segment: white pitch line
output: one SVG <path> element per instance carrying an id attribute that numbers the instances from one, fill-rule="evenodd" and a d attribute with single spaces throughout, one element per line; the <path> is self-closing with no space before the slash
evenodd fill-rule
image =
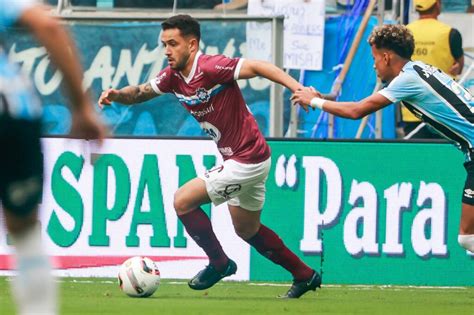
<path id="1" fill-rule="evenodd" d="M 409 285 L 405 286 L 399 285 L 350 285 L 328 284 L 323 284 L 323 288 L 345 288 L 351 290 L 358 290 L 379 289 L 383 290 L 387 289 L 394 290 L 404 290 L 408 289 L 419 290 L 467 290 L 469 287 L 455 286 L 417 286 Z M 88 280 L 66 279 L 58 279 L 57 282 L 64 283 L 70 282 L 73 283 L 82 283 L 86 284 L 89 283 L 112 284 L 116 284 L 118 281 L 108 280 Z M 284 287 L 291 285 L 291 283 L 275 283 L 253 282 L 249 282 L 245 285 L 254 286 Z M 163 284 L 180 285 L 186 285 L 187 281 L 167 281 Z M 11 281 L 11 277 L 7 277 L 6 281 Z M 217 284 L 219 285 L 227 283 L 226 282 L 222 283 Z M 240 282 L 238 281 L 229 281 L 232 282 Z"/>
<path id="2" fill-rule="evenodd" d="M 464 290 L 468 289 L 467 287 L 455 286 L 417 286 L 409 285 L 405 286 L 397 285 L 342 285 L 330 284 L 326 285 L 322 284 L 326 288 L 336 288 L 361 289 L 420 289 L 459 290 Z M 271 283 L 249 282 L 245 285 L 254 286 L 284 287 L 292 284 L 290 283 Z M 82 283 L 80 282 L 87 283 L 99 282 L 102 283 L 116 283 L 113 281 L 92 281 L 73 280 L 73 282 Z M 165 284 L 178 285 L 186 285 L 188 281 L 172 281 L 168 282 L 165 282 Z M 238 282 L 237 280 L 232 282 Z M 219 283 L 224 285 L 225 283 Z"/>
<path id="3" fill-rule="evenodd" d="M 358 290 L 371 289 L 412 289 L 440 289 L 444 290 L 448 289 L 457 290 L 466 290 L 468 287 L 452 286 L 417 286 L 409 285 L 405 286 L 397 285 L 347 285 L 327 284 L 323 284 L 323 288 L 345 288 Z M 278 287 L 287 286 L 290 284 L 276 283 L 251 283 L 251 282 L 247 285 L 254 286 L 276 286 Z"/>

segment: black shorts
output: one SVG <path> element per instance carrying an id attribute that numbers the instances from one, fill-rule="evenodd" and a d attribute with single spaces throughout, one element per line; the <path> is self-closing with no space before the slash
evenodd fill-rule
<path id="1" fill-rule="evenodd" d="M 470 161 L 463 164 L 467 172 L 467 176 L 463 192 L 462 202 L 466 204 L 473 205 L 474 205 L 474 161 Z"/>
<path id="2" fill-rule="evenodd" d="M 43 181 L 43 159 L 40 140 L 41 132 L 41 122 L 38 120 L 22 120 L 0 115 L 0 198 L 5 210 L 17 215 L 26 215 L 36 208 L 42 197 Z"/>

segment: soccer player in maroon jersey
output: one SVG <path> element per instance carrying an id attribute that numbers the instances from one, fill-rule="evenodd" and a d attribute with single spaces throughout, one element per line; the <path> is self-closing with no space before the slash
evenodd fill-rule
<path id="1" fill-rule="evenodd" d="M 270 149 L 259 129 L 253 115 L 249 112 L 236 80 L 260 76 L 285 86 L 293 92 L 302 87 L 299 83 L 276 66 L 267 62 L 237 58 L 230 58 L 220 55 L 206 55 L 199 52 L 200 26 L 196 20 L 188 15 L 178 15 L 170 18 L 162 23 L 161 41 L 165 48 L 165 54 L 168 60 L 168 66 L 149 82 L 138 86 L 128 86 L 119 90 L 111 89 L 103 92 L 99 100 L 100 107 L 116 102 L 130 105 L 146 101 L 165 93 L 173 93 L 190 114 L 198 121 L 203 129 L 215 142 L 224 160 L 224 164 L 207 171 L 204 175 L 191 180 L 178 189 L 174 197 L 174 206 L 178 216 L 188 233 L 205 252 L 210 259 L 209 265 L 188 282 L 191 289 L 202 290 L 211 287 L 221 279 L 235 273 L 237 269 L 235 262 L 228 257 L 223 250 L 213 231 L 210 220 L 199 206 L 211 202 L 216 205 L 227 202 L 235 230 L 238 236 L 254 247 L 261 254 L 290 272 L 294 279 L 293 285 L 283 297 L 290 298 L 298 298 L 309 290 L 314 290 L 321 285 L 321 276 L 314 270 L 309 267 L 287 248 L 277 234 L 259 221 L 265 198 L 265 184 L 271 164 L 271 154 Z"/>

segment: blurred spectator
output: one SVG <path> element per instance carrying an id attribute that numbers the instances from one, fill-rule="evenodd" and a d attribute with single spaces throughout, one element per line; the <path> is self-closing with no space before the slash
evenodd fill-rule
<path id="1" fill-rule="evenodd" d="M 461 73 L 464 65 L 464 54 L 462 46 L 462 39 L 459 31 L 437 20 L 441 10 L 441 4 L 439 0 L 414 0 L 414 5 L 416 10 L 419 14 L 419 19 L 407 25 L 407 28 L 413 33 L 415 41 L 415 48 L 412 60 L 421 61 L 434 66 L 440 69 L 444 72 L 454 77 Z M 404 107 L 402 107 L 402 120 L 404 123 L 404 131 L 405 135 L 412 134 L 411 138 L 424 138 L 426 139 L 439 138 L 437 134 L 431 132 L 425 124 L 421 125 L 421 121 Z"/>
<path id="2" fill-rule="evenodd" d="M 440 13 L 441 4 L 439 0 L 414 0 L 415 7 L 419 15 L 419 19 L 407 25 L 407 28 L 411 30 L 414 36 L 415 42 L 415 51 L 413 57 L 414 60 L 419 60 L 437 67 L 454 77 L 461 73 L 464 65 L 464 54 L 462 46 L 462 39 L 461 35 L 457 29 L 453 28 L 448 25 L 437 20 Z"/>
<path id="3" fill-rule="evenodd" d="M 467 0 L 468 5 L 467 12 L 470 13 L 474 13 L 474 0 Z"/>

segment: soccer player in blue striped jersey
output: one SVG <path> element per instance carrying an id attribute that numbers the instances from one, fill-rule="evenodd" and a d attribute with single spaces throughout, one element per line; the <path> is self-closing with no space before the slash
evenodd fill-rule
<path id="1" fill-rule="evenodd" d="M 18 314 L 57 314 L 57 308 L 55 284 L 51 275 L 49 261 L 42 246 L 40 228 L 38 222 L 38 204 L 41 200 L 43 165 L 40 141 L 41 131 L 41 106 L 38 99 L 32 91 L 27 79 L 19 73 L 18 66 L 8 62 L 7 57 L 0 46 L 0 195 L 6 226 L 15 246 L 18 273 L 13 282 L 12 292 L 16 302 Z M 17 24 L 26 27 L 47 50 L 53 63 L 61 70 L 72 111 L 72 121 L 71 134 L 78 138 L 89 139 L 102 139 L 105 134 L 105 128 L 99 121 L 89 97 L 82 89 L 83 74 L 73 42 L 62 25 L 33 0 L 0 0 L 0 40 L 8 36 L 9 28 Z"/>
<path id="2" fill-rule="evenodd" d="M 320 94 L 313 87 L 307 87 L 294 93 L 292 101 L 299 104 L 307 111 L 309 107 L 317 108 L 337 116 L 354 119 L 358 119 L 395 102 L 400 102 L 427 124 L 443 136 L 454 143 L 465 154 L 466 160 L 464 166 L 467 172 L 467 178 L 463 189 L 461 219 L 458 240 L 459 244 L 467 250 L 474 253 L 474 103 L 473 96 L 449 76 L 438 69 L 422 62 L 414 62 L 410 60 L 414 49 L 414 42 L 413 35 L 404 25 L 384 25 L 374 29 L 369 39 L 374 60 L 374 67 L 378 76 L 383 82 L 388 84 L 385 88 L 358 102 L 335 102 L 320 98 Z"/>

